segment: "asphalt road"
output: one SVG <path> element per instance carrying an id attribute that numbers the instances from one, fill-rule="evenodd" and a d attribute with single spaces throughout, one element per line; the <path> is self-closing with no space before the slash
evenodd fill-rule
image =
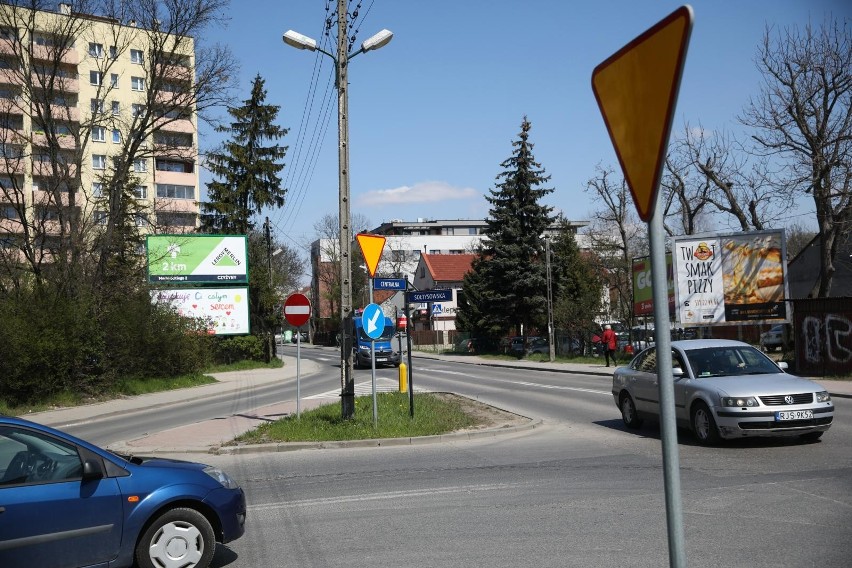
<path id="1" fill-rule="evenodd" d="M 666 520 L 659 429 L 651 424 L 637 432 L 624 430 L 605 377 L 476 366 L 428 360 L 415 360 L 415 387 L 457 392 L 518 413 L 543 419 L 543 427 L 498 437 L 415 446 L 339 449 L 206 457 L 204 461 L 225 467 L 245 487 L 250 505 L 246 536 L 217 550 L 213 566 L 262 568 L 372 566 L 413 567 L 467 567 L 481 565 L 505 567 L 668 567 Z M 691 567 L 848 567 L 852 512 L 852 399 L 836 399 L 835 424 L 820 442 L 744 440 L 709 449 L 695 445 L 687 432 L 680 432 L 679 455 L 687 562 Z M 337 379 L 337 356 L 332 350 L 303 350 L 303 356 L 318 359 L 329 371 L 303 379 L 302 392 L 306 396 L 328 388 L 329 376 Z M 256 397 L 287 396 L 293 385 L 280 385 L 277 393 L 242 393 L 229 403 L 235 408 Z M 356 382 L 370 381 L 370 370 L 356 371 Z M 396 369 L 379 370 L 379 377 L 395 378 Z"/>

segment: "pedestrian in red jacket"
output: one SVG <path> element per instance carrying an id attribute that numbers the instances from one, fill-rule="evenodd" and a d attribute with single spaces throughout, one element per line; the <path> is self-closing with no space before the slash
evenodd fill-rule
<path id="1" fill-rule="evenodd" d="M 617 344 L 616 339 L 616 335 L 609 324 L 606 324 L 602 336 L 602 340 L 606 361 L 606 366 L 610 367 L 610 358 L 612 358 L 613 367 L 616 362 L 615 356 Z"/>

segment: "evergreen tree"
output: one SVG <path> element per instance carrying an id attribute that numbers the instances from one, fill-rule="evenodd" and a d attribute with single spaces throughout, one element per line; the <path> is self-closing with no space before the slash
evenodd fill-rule
<path id="1" fill-rule="evenodd" d="M 555 327 L 572 338 L 579 339 L 595 325 L 595 317 L 600 311 L 602 299 L 603 281 L 594 263 L 584 256 L 577 245 L 575 235 L 568 229 L 567 224 L 562 218 L 562 229 L 552 242 L 551 255 L 552 263 L 553 311 Z"/>
<path id="2" fill-rule="evenodd" d="M 281 187 L 281 181 L 278 175 L 285 165 L 279 161 L 285 157 L 287 148 L 276 143 L 266 146 L 265 142 L 273 142 L 287 134 L 287 130 L 274 124 L 279 110 L 279 106 L 263 104 L 266 98 L 263 79 L 258 74 L 252 82 L 251 97 L 240 107 L 227 110 L 233 119 L 230 126 L 217 128 L 218 132 L 231 133 L 231 139 L 225 142 L 219 151 L 208 155 L 208 168 L 216 179 L 207 184 L 209 202 L 202 204 L 201 231 L 225 234 L 246 234 L 255 227 L 251 218 L 265 207 L 282 207 L 287 189 Z"/>
<path id="3" fill-rule="evenodd" d="M 533 156 L 533 145 L 529 140 L 530 122 L 524 116 L 518 140 L 512 143 L 514 149 L 512 155 L 500 164 L 504 171 L 497 176 L 498 184 L 485 197 L 491 205 L 483 242 L 464 282 L 464 305 L 458 317 L 460 327 L 484 338 L 495 338 L 511 329 L 526 332 L 532 327 L 545 327 L 547 312 L 547 279 L 542 236 L 553 221 L 552 208 L 538 202 L 554 190 L 539 187 L 550 179 Z"/>

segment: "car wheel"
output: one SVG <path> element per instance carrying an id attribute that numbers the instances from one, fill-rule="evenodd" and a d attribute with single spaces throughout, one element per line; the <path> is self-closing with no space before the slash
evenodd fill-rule
<path id="1" fill-rule="evenodd" d="M 175 508 L 157 518 L 147 529 L 139 540 L 136 549 L 136 561 L 140 568 L 184 567 L 188 568 L 208 566 L 213 556 L 215 547 L 215 536 L 209 521 L 198 511 L 187 508 Z"/>
<path id="2" fill-rule="evenodd" d="M 625 426 L 631 429 L 639 429 L 644 421 L 638 416 L 634 402 L 629 394 L 623 392 L 619 402 L 619 406 Z"/>
<path id="3" fill-rule="evenodd" d="M 811 442 L 816 441 L 820 439 L 824 432 L 822 431 L 815 432 L 811 432 L 801 435 L 800 438 L 805 441 Z"/>
<path id="4" fill-rule="evenodd" d="M 693 432 L 697 440 L 700 444 L 708 446 L 717 444 L 720 439 L 719 433 L 712 413 L 706 404 L 702 403 L 698 403 L 693 407 L 691 415 L 691 423 Z"/>

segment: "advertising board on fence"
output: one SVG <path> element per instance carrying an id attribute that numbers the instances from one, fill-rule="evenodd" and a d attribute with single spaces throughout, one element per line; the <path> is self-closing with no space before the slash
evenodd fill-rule
<path id="1" fill-rule="evenodd" d="M 236 283 L 244 284 L 248 282 L 247 241 L 245 235 L 150 235 L 146 238 L 148 266 L 148 279 L 150 283 L 172 284 L 191 283 L 213 283 L 217 284 Z"/>
<path id="2" fill-rule="evenodd" d="M 750 322 L 786 319 L 785 300 L 787 295 L 786 274 L 786 246 L 784 230 L 743 233 L 692 235 L 677 237 L 673 240 L 673 253 L 677 319 L 684 326 Z"/>
<path id="3" fill-rule="evenodd" d="M 633 288 L 633 314 L 638 317 L 654 315 L 650 256 L 634 258 L 632 262 Z M 666 256 L 668 310 L 671 318 L 674 314 L 675 299 L 674 290 L 674 283 L 672 270 L 672 257 L 669 252 Z"/>
<path id="4" fill-rule="evenodd" d="M 161 289 L 151 291 L 152 299 L 155 303 L 167 304 L 181 316 L 201 320 L 206 327 L 208 333 L 218 335 L 237 335 L 250 333 L 249 318 L 249 295 L 247 286 L 240 288 L 207 288 Z"/>

